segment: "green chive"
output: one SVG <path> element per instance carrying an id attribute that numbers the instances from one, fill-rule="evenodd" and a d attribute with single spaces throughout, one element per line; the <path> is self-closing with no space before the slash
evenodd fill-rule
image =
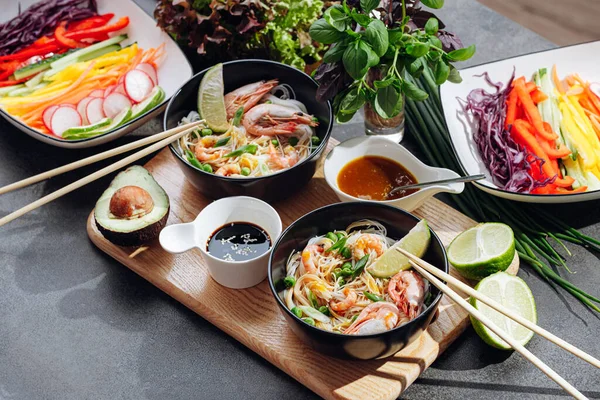
<path id="1" fill-rule="evenodd" d="M 369 292 L 365 291 L 362 293 L 370 300 L 374 302 L 377 302 L 385 300 L 381 297 Z"/>
<path id="2" fill-rule="evenodd" d="M 230 136 L 218 140 L 213 147 L 221 147 L 227 144 L 231 138 Z"/>
<path id="3" fill-rule="evenodd" d="M 328 232 L 325 237 L 329 239 L 334 243 L 338 241 L 338 237 L 333 232 Z"/>
<path id="4" fill-rule="evenodd" d="M 223 156 L 228 158 L 231 157 L 236 157 L 240 156 L 245 153 L 253 154 L 254 155 L 258 149 L 258 146 L 255 144 L 249 144 L 241 147 Z"/>
<path id="5" fill-rule="evenodd" d="M 239 126 L 243 116 L 244 112 L 244 107 L 242 106 L 235 112 L 234 117 L 232 123 L 235 126 Z"/>

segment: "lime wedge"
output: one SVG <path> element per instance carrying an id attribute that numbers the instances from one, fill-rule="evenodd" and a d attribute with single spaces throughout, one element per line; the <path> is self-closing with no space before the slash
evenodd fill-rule
<path id="1" fill-rule="evenodd" d="M 494 273 L 506 270 L 510 265 L 514 257 L 515 249 L 514 233 L 510 227 L 501 223 L 484 223 L 478 225 L 463 232 L 454 239 L 449 246 L 447 251 L 449 261 L 462 276 L 469 279 L 479 280 Z"/>
<path id="2" fill-rule="evenodd" d="M 422 257 L 429 245 L 431 234 L 426 220 L 422 219 L 418 224 L 409 231 L 410 232 L 387 250 L 367 269 L 370 274 L 376 277 L 383 278 L 391 277 L 400 271 L 410 268 L 410 264 L 408 258 L 395 249 L 399 247 L 418 257 Z"/>
<path id="3" fill-rule="evenodd" d="M 498 272 L 480 281 L 475 289 L 500 303 L 522 317 L 537 324 L 537 313 L 534 298 L 530 289 L 522 279 L 504 272 Z M 493 322 L 497 326 L 523 345 L 527 344 L 533 336 L 533 332 L 472 297 L 470 303 Z M 484 342 L 493 347 L 506 350 L 510 349 L 509 345 L 475 318 L 471 317 L 471 322 L 475 330 Z"/>
<path id="4" fill-rule="evenodd" d="M 198 111 L 200 115 L 206 122 L 209 128 L 216 132 L 224 132 L 228 130 L 229 124 L 227 120 L 227 116 L 224 99 L 224 90 L 223 71 L 222 64 L 217 64 L 206 72 L 200 84 L 198 95 Z"/>

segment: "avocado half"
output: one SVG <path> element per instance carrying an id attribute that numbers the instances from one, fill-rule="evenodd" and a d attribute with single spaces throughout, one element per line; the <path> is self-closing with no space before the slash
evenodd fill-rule
<path id="1" fill-rule="evenodd" d="M 147 170 L 140 166 L 132 166 L 118 174 L 113 180 L 97 202 L 94 211 L 94 217 L 96 225 L 105 238 L 115 244 L 122 246 L 138 246 L 157 237 L 160 232 L 167 222 L 170 206 L 168 195 Z M 126 187 L 132 187 L 146 197 L 152 200 L 143 204 L 153 203 L 143 215 L 128 218 L 115 216 L 111 210 L 111 200 L 119 190 Z"/>

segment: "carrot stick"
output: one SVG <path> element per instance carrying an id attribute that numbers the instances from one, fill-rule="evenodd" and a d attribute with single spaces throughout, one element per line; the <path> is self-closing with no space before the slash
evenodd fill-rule
<path id="1" fill-rule="evenodd" d="M 587 186 L 580 186 L 580 187 L 576 189 L 572 189 L 568 190 L 564 188 L 560 187 L 558 187 L 553 190 L 551 190 L 551 194 L 570 194 L 581 193 L 587 191 Z"/>
<path id="2" fill-rule="evenodd" d="M 526 86 L 527 91 L 530 93 L 536 90 L 537 88 L 537 87 L 534 82 L 527 82 L 525 88 Z"/>
<path id="3" fill-rule="evenodd" d="M 575 84 L 575 80 L 573 76 L 571 75 L 570 75 L 565 78 L 566 83 L 570 86 L 573 86 Z"/>
<path id="4" fill-rule="evenodd" d="M 518 96 L 522 103 L 526 113 L 530 119 L 532 124 L 538 132 L 544 139 L 549 140 L 555 140 L 558 136 L 552 131 L 548 132 L 544 127 L 543 122 L 538 110 L 533 101 L 527 92 L 524 83 L 521 81 L 517 81 L 514 90 L 516 90 Z"/>
<path id="5" fill-rule="evenodd" d="M 532 100 L 533 100 L 535 104 L 537 104 L 548 99 L 548 96 L 544 93 L 541 91 L 537 89 L 530 93 Z"/>
<path id="6" fill-rule="evenodd" d="M 507 102 L 507 110 L 505 122 L 505 127 L 508 128 L 508 126 L 513 124 L 516 118 L 517 107 L 517 103 L 518 97 L 516 92 L 514 89 L 510 91 Z"/>
<path id="7" fill-rule="evenodd" d="M 593 114 L 589 116 L 589 117 L 595 132 L 598 138 L 600 139 L 600 118 L 597 116 Z"/>
<path id="8" fill-rule="evenodd" d="M 542 138 L 537 134 L 537 139 L 541 146 L 544 150 L 547 155 L 552 159 L 556 159 L 563 158 L 571 154 L 571 151 L 567 147 L 562 144 L 558 144 L 558 148 L 553 148 L 552 144 Z"/>
<path id="9" fill-rule="evenodd" d="M 529 131 L 527 122 L 523 120 L 516 120 L 513 125 L 511 132 L 519 142 L 523 143 L 534 155 L 544 161 L 541 167 L 546 178 L 550 178 L 558 174 L 558 171 L 554 170 L 551 164 L 550 159 L 538 142 L 533 134 Z"/>
<path id="10" fill-rule="evenodd" d="M 563 94 L 565 93 L 565 89 L 562 82 L 560 80 L 557 73 L 556 65 L 553 65 L 552 72 L 552 79 L 554 83 L 554 84 L 559 92 L 559 93 Z"/>
<path id="11" fill-rule="evenodd" d="M 589 89 L 589 85 L 588 85 L 584 87 L 584 92 L 587 96 L 587 97 L 594 106 L 598 112 L 599 114 L 600 112 L 600 99 Z"/>
<path id="12" fill-rule="evenodd" d="M 571 87 L 567 90 L 566 95 L 568 96 L 579 95 L 583 93 L 584 91 L 584 89 L 580 86 L 574 86 L 576 87 Z"/>

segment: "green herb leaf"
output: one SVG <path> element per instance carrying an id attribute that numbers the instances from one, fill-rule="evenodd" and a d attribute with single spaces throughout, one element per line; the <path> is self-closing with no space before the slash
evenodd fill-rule
<path id="1" fill-rule="evenodd" d="M 333 5 L 325 11 L 323 16 L 326 21 L 333 27 L 340 32 L 344 32 L 347 28 L 348 23 L 350 18 L 345 12 L 341 5 Z"/>
<path id="2" fill-rule="evenodd" d="M 447 80 L 453 83 L 460 83 L 462 82 L 462 78 L 459 72 L 456 68 L 452 67 L 448 76 Z"/>
<path id="3" fill-rule="evenodd" d="M 367 299 L 372 300 L 370 301 L 377 302 L 385 300 L 381 297 L 369 292 L 365 291 L 363 293 Z"/>
<path id="4" fill-rule="evenodd" d="M 438 48 L 438 49 L 442 49 L 443 47 L 443 45 L 440 39 L 436 36 L 431 36 L 428 38 L 428 42 L 429 42 L 431 46 L 434 46 Z"/>
<path id="5" fill-rule="evenodd" d="M 360 25 L 364 27 L 367 27 L 371 21 L 372 20 L 368 15 L 362 14 L 356 11 L 356 9 L 352 9 L 351 13 L 350 14 L 351 18 Z"/>
<path id="6" fill-rule="evenodd" d="M 309 29 L 309 33 L 312 39 L 318 42 L 325 44 L 329 44 L 337 42 L 341 40 L 345 36 L 344 33 L 339 31 L 328 23 L 325 19 L 321 18 L 313 23 Z"/>
<path id="7" fill-rule="evenodd" d="M 349 122 L 352 119 L 356 112 L 347 113 L 343 112 L 339 111 L 341 112 L 336 113 L 336 122 L 340 123 L 341 124 Z"/>
<path id="8" fill-rule="evenodd" d="M 444 0 L 421 0 L 421 4 L 422 3 L 426 6 L 434 9 L 438 9 L 442 8 L 444 4 Z"/>
<path id="9" fill-rule="evenodd" d="M 344 247 L 347 239 L 346 237 L 342 239 L 341 239 L 325 251 L 325 253 L 328 253 L 333 251 L 338 250 Z"/>
<path id="10" fill-rule="evenodd" d="M 374 87 L 377 89 L 383 88 L 388 86 L 398 79 L 393 75 L 388 75 L 382 80 L 378 80 L 374 81 Z"/>
<path id="11" fill-rule="evenodd" d="M 434 35 L 438 32 L 439 28 L 439 24 L 437 19 L 435 18 L 430 18 L 427 22 L 425 26 L 425 32 L 430 35 Z"/>
<path id="12" fill-rule="evenodd" d="M 369 259 L 369 255 L 368 254 L 364 256 L 354 265 L 353 271 L 353 275 L 352 277 L 353 279 L 361 274 Z"/>
<path id="13" fill-rule="evenodd" d="M 371 67 L 377 66 L 379 64 L 380 58 L 377 54 L 373 49 L 369 48 L 368 53 L 368 66 Z"/>
<path id="14" fill-rule="evenodd" d="M 434 73 L 435 81 L 436 84 L 439 85 L 443 84 L 447 79 L 449 77 L 450 69 L 450 68 L 443 59 L 439 59 L 435 67 Z"/>
<path id="15" fill-rule="evenodd" d="M 245 153 L 254 154 L 255 154 L 259 147 L 255 144 L 249 144 L 247 145 L 241 146 L 241 147 L 223 156 L 226 157 L 237 157 Z"/>
<path id="16" fill-rule="evenodd" d="M 402 29 L 400 28 L 394 28 L 392 29 L 388 29 L 388 35 L 389 43 L 395 44 L 401 42 L 403 35 Z"/>
<path id="17" fill-rule="evenodd" d="M 385 87 L 378 90 L 376 95 L 374 104 L 376 112 L 383 118 L 391 118 L 395 116 L 400 112 L 402 105 L 402 99 L 401 95 L 398 90 L 393 84 L 389 86 Z"/>
<path id="18" fill-rule="evenodd" d="M 407 45 L 406 48 L 406 52 L 413 57 L 418 58 L 424 56 L 429 50 L 429 45 L 425 43 L 417 42 L 416 43 L 412 43 Z"/>
<path id="19" fill-rule="evenodd" d="M 364 104 L 366 99 L 363 92 L 358 89 L 358 87 L 354 87 L 347 92 L 341 101 L 340 106 L 340 111 L 344 113 L 353 113 L 359 110 Z"/>
<path id="20" fill-rule="evenodd" d="M 367 14 L 368 14 L 373 10 L 379 6 L 380 0 L 360 0 L 360 4 L 363 11 Z"/>
<path id="21" fill-rule="evenodd" d="M 333 63 L 341 60 L 345 51 L 348 45 L 342 42 L 339 42 L 330 47 L 328 51 L 324 54 L 323 58 L 323 62 L 328 63 Z"/>
<path id="22" fill-rule="evenodd" d="M 213 147 L 219 147 L 223 146 L 227 144 L 231 138 L 232 137 L 224 137 L 226 138 L 219 139 L 215 144 Z"/>
<path id="23" fill-rule="evenodd" d="M 470 59 L 474 54 L 476 49 L 474 44 L 470 46 L 465 48 L 464 48 L 452 51 L 447 54 L 448 59 L 452 61 L 464 61 Z"/>
<path id="24" fill-rule="evenodd" d="M 352 78 L 356 80 L 362 79 L 369 67 L 369 56 L 370 46 L 365 42 L 359 40 L 348 47 L 344 52 L 342 60 L 345 69 Z"/>
<path id="25" fill-rule="evenodd" d="M 234 117 L 232 123 L 235 126 L 239 126 L 244 112 L 244 107 L 242 106 L 237 109 L 234 115 Z"/>
<path id="26" fill-rule="evenodd" d="M 365 31 L 365 36 L 367 40 L 371 45 L 376 54 L 380 57 L 385 54 L 389 45 L 389 41 L 388 32 L 386 27 L 384 23 L 380 20 L 374 20 L 370 22 Z"/>
<path id="27" fill-rule="evenodd" d="M 406 59 L 404 60 L 405 64 L 405 67 L 408 73 L 412 76 L 416 78 L 420 77 L 424 69 L 424 65 L 422 60 L 421 58 L 417 58 L 415 59 Z"/>
<path id="28" fill-rule="evenodd" d="M 405 95 L 409 98 L 418 101 L 424 100 L 428 98 L 428 94 L 424 91 L 420 89 L 414 84 L 406 80 L 402 81 L 402 90 Z"/>

